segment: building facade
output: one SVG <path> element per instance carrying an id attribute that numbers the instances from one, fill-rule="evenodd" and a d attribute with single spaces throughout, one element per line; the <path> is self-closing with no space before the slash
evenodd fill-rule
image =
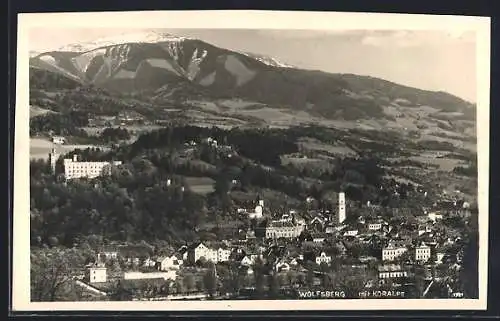
<path id="1" fill-rule="evenodd" d="M 94 264 L 96 265 L 90 267 L 89 270 L 89 283 L 103 283 L 107 281 L 107 268 L 103 265 L 105 264 Z"/>
<path id="2" fill-rule="evenodd" d="M 165 271 L 174 269 L 178 269 L 182 266 L 183 262 L 180 258 L 175 255 L 173 255 L 169 257 L 160 257 L 157 259 L 158 269 L 162 271 Z"/>
<path id="3" fill-rule="evenodd" d="M 431 257 L 431 248 L 427 245 L 422 245 L 420 246 L 415 248 L 415 260 L 418 261 L 423 262 L 427 262 Z"/>
<path id="4" fill-rule="evenodd" d="M 326 252 L 321 252 L 321 254 L 315 258 L 316 263 L 319 265 L 322 263 L 324 263 L 328 264 L 332 261 L 331 256 L 328 256 L 324 253 Z"/>
<path id="5" fill-rule="evenodd" d="M 229 261 L 230 255 L 231 255 L 231 251 L 230 249 L 222 248 L 218 248 L 217 251 L 217 262 L 225 262 Z"/>
<path id="6" fill-rule="evenodd" d="M 117 166 L 122 164 L 122 161 L 105 162 L 82 162 L 78 161 L 77 155 L 74 155 L 73 159 L 64 159 L 64 174 L 66 179 L 90 178 L 94 178 L 102 176 L 109 174 L 112 166 Z"/>
<path id="7" fill-rule="evenodd" d="M 385 280 L 386 279 L 399 278 L 408 276 L 408 272 L 405 270 L 399 265 L 393 265 L 395 264 L 391 265 L 380 265 L 378 268 L 378 273 L 379 279 Z"/>
<path id="8" fill-rule="evenodd" d="M 385 261 L 392 261 L 404 254 L 406 251 L 407 253 L 407 248 L 403 246 L 397 246 L 393 244 L 389 244 L 387 247 L 383 248 L 382 253 L 382 260 Z"/>
<path id="9" fill-rule="evenodd" d="M 280 238 L 295 238 L 299 236 L 304 230 L 305 226 L 301 224 L 295 224 L 290 221 L 273 221 L 266 227 L 265 236 L 267 238 L 275 239 Z"/>
<path id="10" fill-rule="evenodd" d="M 372 231 L 374 231 L 381 230 L 382 228 L 382 223 L 380 222 L 376 222 L 378 223 L 369 223 L 368 225 L 368 229 Z"/>
<path id="11" fill-rule="evenodd" d="M 189 250 L 188 258 L 189 258 L 190 263 L 194 264 L 195 263 L 203 257 L 205 260 L 210 261 L 216 263 L 218 259 L 218 251 L 212 249 L 208 247 L 202 243 L 199 243 L 194 247 Z"/>
<path id="12" fill-rule="evenodd" d="M 53 136 L 52 139 L 52 143 L 56 144 L 60 144 L 60 145 L 65 143 L 65 138 L 60 136 Z"/>

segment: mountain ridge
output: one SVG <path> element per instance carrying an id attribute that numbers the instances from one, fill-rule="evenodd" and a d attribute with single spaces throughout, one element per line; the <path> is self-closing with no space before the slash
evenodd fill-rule
<path id="1" fill-rule="evenodd" d="M 314 116 L 330 119 L 342 119 L 349 120 L 394 117 L 386 113 L 388 107 L 430 107 L 446 113 L 463 113 L 465 118 L 472 120 L 475 116 L 473 104 L 463 99 L 446 92 L 425 90 L 370 76 L 335 73 L 297 68 L 280 62 L 275 58 L 253 53 L 244 53 L 219 47 L 195 38 L 181 37 L 159 32 L 150 32 L 97 39 L 80 45 L 71 44 L 60 48 L 67 50 L 72 48 L 77 51 L 49 51 L 30 58 L 30 67 L 61 75 L 85 86 L 90 85 L 124 94 L 140 92 L 155 98 L 155 102 L 189 99 L 193 93 L 211 99 L 226 99 L 237 98 L 264 104 L 272 108 L 284 108 L 306 112 Z"/>

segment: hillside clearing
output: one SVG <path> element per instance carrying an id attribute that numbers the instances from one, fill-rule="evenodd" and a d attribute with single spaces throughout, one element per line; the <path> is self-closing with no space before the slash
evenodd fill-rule
<path id="1" fill-rule="evenodd" d="M 185 182 L 194 193 L 203 194 L 208 194 L 214 191 L 214 185 L 215 181 L 211 178 L 207 177 L 184 177 Z"/>

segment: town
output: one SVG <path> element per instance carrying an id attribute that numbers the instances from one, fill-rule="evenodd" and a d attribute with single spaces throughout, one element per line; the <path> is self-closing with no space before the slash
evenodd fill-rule
<path id="1" fill-rule="evenodd" d="M 143 244 L 133 245 L 117 242 L 102 243 L 93 249 L 88 264 L 72 268 L 71 277 L 83 300 L 203 300 L 207 299 L 228 300 L 276 298 L 286 299 L 357 298 L 458 298 L 464 297 L 461 272 L 463 263 L 465 230 L 461 226 L 478 215 L 468 202 L 451 195 L 443 195 L 430 206 L 423 206 L 419 209 L 393 208 L 388 209 L 381 205 L 350 200 L 344 191 L 336 192 L 334 204 L 325 204 L 310 196 L 305 198 L 297 208 L 273 207 L 270 201 L 260 196 L 239 207 L 233 206 L 231 215 L 246 223 L 231 226 L 230 222 L 221 223 L 221 233 L 190 242 L 173 242 L 162 247 Z M 62 160 L 62 170 L 57 167 L 60 156 L 54 147 L 49 156 L 50 169 L 54 175 L 60 170 L 66 181 L 110 176 L 114 169 L 124 164 L 117 160 L 98 161 L 80 160 L 77 154 Z M 200 142 L 186 141 L 184 151 L 203 144 L 211 146 L 231 157 L 233 148 L 208 136 Z M 166 178 L 167 187 L 185 192 L 186 187 Z M 416 192 L 427 198 L 427 192 L 421 189 Z"/>

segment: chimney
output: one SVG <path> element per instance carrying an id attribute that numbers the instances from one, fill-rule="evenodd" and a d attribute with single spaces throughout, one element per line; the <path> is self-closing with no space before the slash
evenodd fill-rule
<path id="1" fill-rule="evenodd" d="M 79 155 L 75 154 L 73 156 L 73 161 L 76 162 L 78 161 L 78 156 Z"/>

